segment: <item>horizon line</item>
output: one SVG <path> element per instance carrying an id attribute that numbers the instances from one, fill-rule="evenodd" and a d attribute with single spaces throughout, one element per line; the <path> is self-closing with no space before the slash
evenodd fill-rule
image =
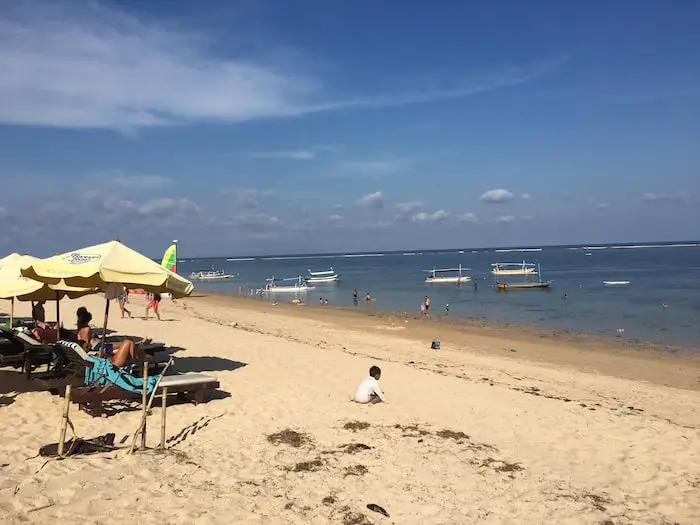
<path id="1" fill-rule="evenodd" d="M 376 250 L 349 251 L 290 253 L 244 254 L 233 254 L 210 256 L 188 256 L 183 259 L 216 259 L 233 257 L 240 258 L 256 258 L 318 256 L 333 256 L 375 254 L 390 254 L 432 252 L 438 253 L 463 250 L 478 251 L 504 249 L 514 250 L 564 248 L 580 248 L 596 246 L 610 247 L 615 246 L 657 246 L 688 245 L 687 247 L 700 244 L 700 239 L 694 240 L 678 240 L 637 242 L 633 241 L 623 242 L 596 242 L 568 244 L 551 244 L 506 246 L 458 247 L 420 249 Z M 178 255 L 178 263 L 181 256 Z M 163 256 L 159 254 L 158 259 Z M 180 248 L 180 242 L 177 247 Z"/>

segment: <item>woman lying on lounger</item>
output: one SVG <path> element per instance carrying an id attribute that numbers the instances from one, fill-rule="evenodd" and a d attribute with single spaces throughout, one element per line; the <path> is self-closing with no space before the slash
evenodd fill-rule
<path id="1" fill-rule="evenodd" d="M 117 343 L 106 343 L 103 350 L 100 340 L 92 337 L 92 331 L 89 324 L 92 319 L 92 314 L 84 307 L 80 307 L 77 311 L 77 335 L 78 343 L 88 351 L 92 351 L 99 350 L 99 357 L 105 357 L 110 360 L 112 364 L 120 368 L 124 366 L 130 361 L 135 361 L 141 364 L 146 360 L 145 354 L 138 345 L 148 342 L 147 339 L 136 344 L 130 339 L 125 339 Z"/>

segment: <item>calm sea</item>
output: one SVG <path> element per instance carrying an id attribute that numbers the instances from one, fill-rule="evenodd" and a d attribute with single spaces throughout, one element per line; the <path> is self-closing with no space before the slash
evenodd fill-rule
<path id="1" fill-rule="evenodd" d="M 483 249 L 477 250 L 451 250 L 339 255 L 318 255 L 236 258 L 180 259 L 177 272 L 186 277 L 193 271 L 217 269 L 236 275 L 231 279 L 215 282 L 194 281 L 197 290 L 238 294 L 240 288 L 246 296 L 253 289 L 263 288 L 267 277 L 288 278 L 331 267 L 340 274 L 341 282 L 329 285 L 318 285 L 304 294 L 304 300 L 314 306 L 322 296 L 333 305 L 352 305 L 352 289 L 357 288 L 360 295 L 360 308 L 364 308 L 363 294 L 370 292 L 373 298 L 372 308 L 419 312 L 424 295 L 431 296 L 431 314 L 443 314 L 448 303 L 450 316 L 459 315 L 570 330 L 606 336 L 614 336 L 684 346 L 700 347 L 700 243 L 680 243 L 671 245 L 631 245 L 576 247 L 547 247 L 533 251 Z M 492 262 L 520 262 L 524 259 L 541 265 L 542 279 L 554 281 L 551 290 L 498 292 L 490 272 Z M 471 269 L 466 272 L 478 285 L 426 284 L 424 269 L 456 267 L 460 264 Z M 605 286 L 602 281 L 630 281 L 627 285 Z M 277 294 L 277 300 L 290 301 L 293 294 Z"/>

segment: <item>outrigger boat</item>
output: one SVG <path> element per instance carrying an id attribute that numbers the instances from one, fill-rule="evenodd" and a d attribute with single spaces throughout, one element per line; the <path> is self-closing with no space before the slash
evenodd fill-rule
<path id="1" fill-rule="evenodd" d="M 539 265 L 537 265 L 537 274 L 533 273 L 529 275 L 540 275 L 540 279 L 531 281 L 517 282 L 513 283 L 497 282 L 497 288 L 502 291 L 513 290 L 544 289 L 549 289 L 553 282 L 552 280 L 544 281 L 541 278 L 541 273 Z"/>
<path id="2" fill-rule="evenodd" d="M 328 283 L 335 282 L 339 281 L 339 275 L 330 266 L 330 270 L 324 271 L 312 272 L 309 268 L 308 275 L 305 279 L 306 283 Z"/>
<path id="3" fill-rule="evenodd" d="M 521 263 L 495 263 L 491 265 L 494 268 L 490 272 L 495 276 L 525 275 L 532 275 L 536 274 L 536 265 L 528 263 L 524 261 Z"/>
<path id="4" fill-rule="evenodd" d="M 272 278 L 266 279 L 266 284 L 262 292 L 273 293 L 293 293 L 306 292 L 307 290 L 314 289 L 314 287 L 309 287 L 305 282 L 302 276 L 294 277 L 296 278 L 277 279 L 273 276 Z M 279 281 L 289 282 L 290 281 L 295 281 L 295 284 L 291 285 L 277 285 Z"/>
<path id="5" fill-rule="evenodd" d="M 191 279 L 200 280 L 217 280 L 228 279 L 234 277 L 230 274 L 227 274 L 221 270 L 213 270 L 209 271 L 205 271 L 193 272 L 189 275 Z"/>
<path id="6" fill-rule="evenodd" d="M 429 273 L 425 280 L 426 283 L 454 283 L 461 284 L 471 281 L 471 276 L 463 275 L 462 270 L 469 270 L 469 268 L 462 268 L 461 263 L 458 268 L 452 268 L 425 270 L 423 271 Z M 455 275 L 437 275 L 443 272 L 459 272 Z"/>

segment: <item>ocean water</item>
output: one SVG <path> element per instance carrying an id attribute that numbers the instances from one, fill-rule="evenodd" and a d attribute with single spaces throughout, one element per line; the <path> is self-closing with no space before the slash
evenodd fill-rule
<path id="1" fill-rule="evenodd" d="M 352 306 L 352 288 L 357 288 L 360 299 L 358 308 L 366 308 L 363 295 L 369 291 L 373 298 L 371 308 L 419 312 L 425 294 L 431 297 L 431 315 L 445 315 L 445 305 L 449 303 L 449 316 L 459 315 L 569 330 L 605 336 L 642 340 L 680 346 L 700 347 L 700 243 L 681 243 L 672 245 L 565 247 L 547 247 L 528 251 L 483 249 L 404 252 L 340 255 L 318 255 L 236 258 L 180 259 L 177 272 L 186 277 L 193 271 L 217 269 L 236 275 L 231 279 L 215 282 L 194 281 L 197 290 L 238 294 L 240 288 L 246 296 L 253 290 L 263 287 L 268 277 L 288 278 L 332 267 L 342 277 L 339 283 L 319 286 L 301 295 L 308 304 L 317 305 L 320 297 L 327 298 L 331 305 Z M 498 291 L 490 271 L 492 262 L 519 262 L 523 260 L 541 265 L 542 279 L 554 281 L 551 290 Z M 478 285 L 427 284 L 425 269 L 456 267 L 460 264 L 470 270 L 466 271 Z M 630 281 L 628 285 L 605 286 L 602 281 Z M 276 294 L 277 300 L 290 301 L 294 294 Z"/>

